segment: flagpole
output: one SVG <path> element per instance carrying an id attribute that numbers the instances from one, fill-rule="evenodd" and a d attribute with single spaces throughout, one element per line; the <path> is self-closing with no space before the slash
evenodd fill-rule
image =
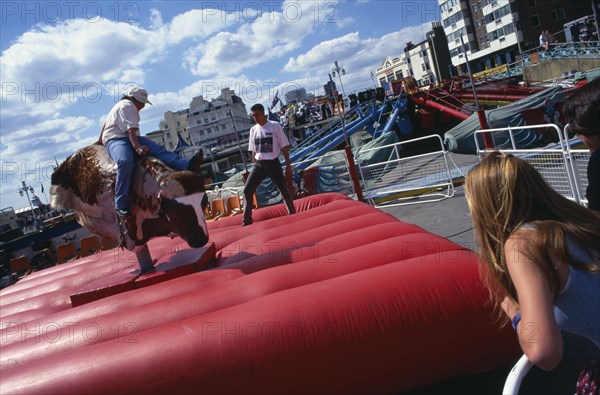
<path id="1" fill-rule="evenodd" d="M 49 201 L 46 194 L 45 195 L 45 190 L 43 185 L 44 184 L 40 182 L 41 190 L 41 191 L 45 198 L 47 206 L 48 204 L 49 206 Z"/>
<path id="2" fill-rule="evenodd" d="M 233 128 L 236 138 L 237 143 L 241 158 L 243 162 L 246 173 L 248 171 L 247 166 L 246 160 L 243 154 L 242 149 L 240 144 L 240 140 L 236 129 L 235 122 L 233 117 L 232 110 L 230 110 L 229 113 L 230 116 L 233 124 Z"/>

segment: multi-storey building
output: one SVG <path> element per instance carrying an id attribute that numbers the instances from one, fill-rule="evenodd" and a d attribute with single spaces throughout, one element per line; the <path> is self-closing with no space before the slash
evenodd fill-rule
<path id="1" fill-rule="evenodd" d="M 385 59 L 382 66 L 376 70 L 376 77 L 380 84 L 384 82 L 389 82 L 401 79 L 410 75 L 415 78 L 419 86 L 423 86 L 441 81 L 450 77 L 448 66 L 450 63 L 450 57 L 447 43 L 442 26 L 440 22 L 434 22 L 432 25 L 432 30 L 426 34 L 425 40 L 416 44 L 411 42 L 407 43 L 403 53 L 397 56 L 390 56 Z"/>
<path id="2" fill-rule="evenodd" d="M 473 73 L 512 63 L 519 59 L 521 53 L 539 46 L 539 37 L 543 30 L 548 30 L 559 41 L 564 41 L 563 25 L 569 21 L 592 13 L 591 3 L 587 0 L 526 0 L 522 1 L 510 0 L 438 0 L 452 64 L 462 73 L 467 72 L 466 63 L 467 58 Z"/>
<path id="3" fill-rule="evenodd" d="M 177 146 L 179 135 L 187 141 L 189 141 L 188 123 L 187 120 L 189 112 L 189 108 L 173 112 L 169 111 L 165 112 L 163 118 L 160 122 L 159 127 L 163 133 L 164 145 L 167 149 L 172 150 Z M 191 107 L 194 101 L 192 99 Z M 156 141 L 160 143 L 157 139 Z"/>
<path id="4" fill-rule="evenodd" d="M 252 124 L 242 99 L 229 88 L 221 89 L 221 95 L 213 100 L 207 101 L 201 96 L 193 97 L 189 108 L 173 112 L 169 111 L 165 112 L 164 117 L 160 122 L 160 129 L 149 133 L 145 135 L 170 150 L 182 151 L 182 155 L 187 156 L 188 152 L 183 153 L 184 148 L 190 152 L 201 146 L 207 149 L 229 146 L 237 142 L 235 131 L 237 131 L 239 138 L 246 138 L 248 131 Z"/>
<path id="5" fill-rule="evenodd" d="M 299 89 L 292 90 L 286 93 L 285 94 L 286 104 L 290 104 L 294 102 L 295 102 L 299 103 L 304 101 L 307 100 L 307 93 L 305 88 L 297 88 Z"/>
<path id="6" fill-rule="evenodd" d="M 329 81 L 325 84 L 323 85 L 324 91 L 326 96 L 330 96 L 330 97 L 334 96 L 335 93 L 337 93 L 337 88 L 336 84 L 332 79 L 332 78 L 331 74 L 328 74 L 329 78 Z"/>
<path id="7" fill-rule="evenodd" d="M 210 102 L 203 99 L 202 96 L 196 97 L 192 100 L 187 119 L 189 138 L 189 143 L 193 146 L 202 146 L 208 148 L 213 148 L 229 146 L 237 143 L 238 138 L 246 138 L 248 131 L 253 124 L 248 116 L 244 102 L 239 96 L 235 95 L 234 91 L 229 88 L 223 88 L 220 96 Z"/>

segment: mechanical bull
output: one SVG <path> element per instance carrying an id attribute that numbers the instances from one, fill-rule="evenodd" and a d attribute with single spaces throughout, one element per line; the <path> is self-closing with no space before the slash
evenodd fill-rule
<path id="1" fill-rule="evenodd" d="M 131 216 L 121 222 L 115 213 L 114 196 L 116 173 L 116 164 L 109 156 L 104 146 L 96 144 L 81 149 L 66 159 L 54 172 L 51 179 L 51 207 L 73 209 L 77 214 L 77 219 L 80 224 L 91 231 L 119 243 L 121 247 L 136 252 L 142 273 L 153 268 L 146 244 L 151 238 L 174 234 L 179 236 L 194 248 L 202 247 L 208 240 L 207 226 L 204 217 L 204 209 L 208 203 L 205 193 L 204 181 L 200 174 L 189 171 L 175 171 L 158 159 L 151 157 L 142 157 L 137 159 L 132 181 L 132 187 L 129 195 Z"/>

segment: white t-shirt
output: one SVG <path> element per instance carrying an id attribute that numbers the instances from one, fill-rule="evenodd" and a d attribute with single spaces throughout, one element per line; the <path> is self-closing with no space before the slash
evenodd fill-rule
<path id="1" fill-rule="evenodd" d="M 140 117 L 139 112 L 132 101 L 125 99 L 115 104 L 107 116 L 105 123 L 105 127 L 102 136 L 102 141 L 104 145 L 108 140 L 115 138 L 121 138 L 128 137 L 128 130 L 132 128 L 138 128 L 138 136 L 139 134 L 139 127 Z"/>
<path id="2" fill-rule="evenodd" d="M 281 152 L 281 149 L 289 145 L 289 141 L 280 124 L 273 121 L 268 121 L 263 125 L 256 124 L 250 129 L 248 151 L 251 151 L 255 153 L 255 160 L 272 160 L 278 158 Z"/>

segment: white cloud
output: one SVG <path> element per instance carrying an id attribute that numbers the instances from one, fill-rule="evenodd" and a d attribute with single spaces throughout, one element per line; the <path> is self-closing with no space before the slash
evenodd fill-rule
<path id="1" fill-rule="evenodd" d="M 313 70 L 317 67 L 321 67 L 332 62 L 330 61 L 340 57 L 344 59 L 362 49 L 363 44 L 360 39 L 358 31 L 330 40 L 319 43 L 304 54 L 299 55 L 295 58 L 290 58 L 284 68 L 284 71 L 292 72 Z"/>
<path id="2" fill-rule="evenodd" d="M 299 81 L 307 80 L 311 81 L 313 76 L 320 76 L 319 81 L 323 81 L 331 71 L 334 59 L 338 61 L 340 65 L 344 67 L 346 74 L 343 81 L 346 94 L 359 91 L 373 87 L 369 72 L 375 72 L 375 68 L 379 66 L 387 56 L 396 56 L 403 52 L 407 42 L 411 41 L 416 44 L 424 40 L 424 33 L 431 29 L 431 22 L 425 22 L 418 26 L 408 27 L 379 37 L 369 38 L 364 38 L 357 32 L 352 33 L 319 43 L 304 53 L 289 59 L 282 71 L 306 74 Z M 339 85 L 339 81 L 336 77 L 335 82 Z"/>
<path id="3" fill-rule="evenodd" d="M 157 40 L 152 32 L 133 25 L 100 19 L 95 22 L 80 19 L 76 19 L 52 26 L 39 26 L 19 37 L 16 42 L 3 52 L 1 57 L 2 67 L 1 73 L 3 81 L 29 82 L 33 81 L 43 83 L 73 81 L 101 82 L 113 79 L 120 75 L 123 69 L 138 67 L 146 62 L 154 55 L 164 49 L 164 45 Z"/>
<path id="4" fill-rule="evenodd" d="M 347 69 L 351 70 L 353 66 L 357 67 L 372 66 L 374 62 L 382 62 L 385 57 L 402 53 L 408 41 L 415 43 L 425 40 L 423 33 L 431 29 L 431 22 L 426 22 L 419 26 L 410 27 L 375 38 L 361 38 L 359 33 L 355 32 L 319 43 L 303 54 L 290 58 L 284 67 L 284 71 L 291 72 L 314 72 L 315 68 L 331 68 L 332 59 L 345 63 Z"/>
<path id="5" fill-rule="evenodd" d="M 50 142 L 63 142 L 74 138 L 78 138 L 81 130 L 92 126 L 93 122 L 89 118 L 79 116 L 77 117 L 70 117 L 51 119 L 38 123 L 26 126 L 15 131 L 7 136 L 3 136 L 3 143 L 8 145 L 12 143 L 20 143 L 31 144 L 32 139 L 43 139 Z"/>
<path id="6" fill-rule="evenodd" d="M 318 1 L 310 2 L 287 1 L 282 4 L 281 9 L 262 13 L 251 19 L 249 18 L 234 32 L 220 32 L 206 41 L 187 51 L 184 60 L 183 66 L 195 75 L 202 76 L 235 74 L 245 69 L 250 68 L 282 56 L 300 47 L 303 38 L 312 33 L 320 24 L 339 23 L 338 19 L 331 13 L 338 4 L 334 1 Z"/>
<path id="7" fill-rule="evenodd" d="M 217 32 L 224 30 L 235 22 L 236 16 L 223 10 L 212 8 L 200 9 L 191 10 L 175 16 L 168 26 L 168 42 L 171 44 L 177 44 L 186 39 L 193 38 L 200 38 L 207 37 Z"/>
<path id="8" fill-rule="evenodd" d="M 9 162 L 19 164 L 24 163 L 31 168 L 40 163 L 46 162 L 51 158 L 56 157 L 60 160 L 85 145 L 90 144 L 96 139 L 92 137 L 81 138 L 82 131 L 94 124 L 92 120 L 84 117 L 66 117 L 43 121 L 35 125 L 30 125 L 17 130 L 10 134 L 2 136 L 4 149 L 2 150 L 3 170 Z"/>

